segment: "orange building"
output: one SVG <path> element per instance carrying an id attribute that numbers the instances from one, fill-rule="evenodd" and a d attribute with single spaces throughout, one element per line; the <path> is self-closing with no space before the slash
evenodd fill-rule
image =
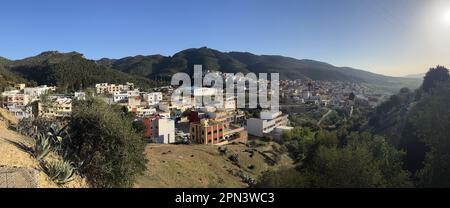
<path id="1" fill-rule="evenodd" d="M 192 140 L 199 144 L 215 145 L 219 145 L 226 144 L 230 141 L 239 139 L 240 140 L 247 140 L 247 133 L 243 127 L 232 126 L 225 122 L 214 122 L 209 119 L 203 119 L 198 122 L 190 124 L 190 135 Z"/>

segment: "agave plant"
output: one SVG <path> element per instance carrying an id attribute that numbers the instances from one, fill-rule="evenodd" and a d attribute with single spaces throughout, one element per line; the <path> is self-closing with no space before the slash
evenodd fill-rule
<path id="1" fill-rule="evenodd" d="M 73 177 L 75 173 L 75 169 L 71 163 L 66 161 L 58 161 L 54 162 L 50 162 L 46 168 L 47 175 L 49 176 L 52 181 L 59 185 L 62 185 L 71 181 L 74 179 Z"/>
<path id="2" fill-rule="evenodd" d="M 52 151 L 52 147 L 50 141 L 50 140 L 47 136 L 42 133 L 38 133 L 35 138 L 34 154 L 35 158 L 39 161 L 41 161 Z"/>
<path id="3" fill-rule="evenodd" d="M 54 143 L 60 144 L 65 136 L 66 134 L 65 129 L 66 131 L 67 126 L 65 126 L 61 128 L 60 129 L 57 125 L 53 124 L 54 125 L 51 125 L 48 132 L 47 131 L 47 135 L 51 138 Z"/>

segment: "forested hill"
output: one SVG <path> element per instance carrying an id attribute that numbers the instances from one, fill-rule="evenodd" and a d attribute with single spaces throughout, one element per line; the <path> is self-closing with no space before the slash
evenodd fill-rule
<path id="1" fill-rule="evenodd" d="M 403 89 L 397 94 L 392 96 L 389 100 L 377 107 L 369 118 L 368 128 L 373 132 L 384 136 L 396 147 L 405 151 L 404 163 L 406 168 L 418 179 L 417 185 L 428 187 L 450 187 L 450 163 L 448 159 L 450 155 L 450 108 L 447 107 L 450 102 L 450 78 L 448 70 L 439 66 L 432 69 L 426 75 L 422 87 L 414 91 Z"/>
<path id="2" fill-rule="evenodd" d="M 93 86 L 96 83 L 104 82 L 117 83 L 134 82 L 138 85 L 144 87 L 152 86 L 154 83 L 149 79 L 139 76 L 132 75 L 100 65 L 94 61 L 86 59 L 83 55 L 75 52 L 68 53 L 50 52 L 45 52 L 36 56 L 16 61 L 9 61 L 4 64 L 4 67 L 7 72 L 13 74 L 18 77 L 28 80 L 36 84 L 42 84 L 55 85 L 59 86 L 61 90 L 73 91 L 85 87 Z"/>
<path id="3" fill-rule="evenodd" d="M 246 73 L 250 72 L 261 73 L 279 72 L 281 79 L 321 80 L 359 82 L 385 91 L 396 92 L 402 87 L 417 88 L 422 80 L 410 78 L 400 78 L 385 76 L 347 67 L 338 67 L 322 62 L 311 60 L 300 60 L 287 57 L 271 55 L 256 55 L 245 52 L 224 52 L 204 47 L 180 51 L 172 56 L 157 55 L 128 57 L 119 59 L 109 59 L 105 58 L 97 61 L 87 59 L 81 54 L 76 52 L 64 53 L 53 51 L 42 53 L 36 56 L 14 61 L 0 58 L 0 83 L 3 78 L 4 85 L 6 79 L 10 81 L 25 79 L 32 83 L 41 84 L 58 85 L 60 89 L 70 91 L 93 85 L 94 83 L 103 82 L 117 83 L 134 82 L 141 87 L 151 87 L 163 81 L 167 82 L 174 73 L 181 72 L 192 73 L 194 64 L 203 64 L 204 70 L 236 73 L 241 72 Z"/>
<path id="4" fill-rule="evenodd" d="M 402 87 L 417 88 L 421 81 L 420 79 L 406 78 L 400 78 L 385 76 L 347 67 L 338 67 L 322 62 L 311 60 L 300 60 L 287 57 L 272 55 L 257 55 L 245 52 L 223 52 L 205 47 L 184 50 L 177 53 L 172 56 L 167 56 L 157 55 L 128 57 L 120 59 L 100 59 L 98 63 L 121 71 L 150 78 L 156 77 L 167 76 L 177 72 L 185 72 L 192 73 L 194 64 L 202 64 L 204 69 L 212 71 L 233 72 L 233 73 L 240 72 L 246 73 L 251 72 L 259 73 L 266 72 L 279 72 L 281 79 L 327 80 L 340 81 L 362 82 L 374 86 L 397 91 Z"/>

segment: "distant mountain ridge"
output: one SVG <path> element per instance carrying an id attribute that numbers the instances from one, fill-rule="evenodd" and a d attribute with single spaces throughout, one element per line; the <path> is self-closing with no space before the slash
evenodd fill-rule
<path id="1" fill-rule="evenodd" d="M 209 48 L 204 47 L 200 48 L 193 48 L 184 50 L 177 53 L 172 56 L 165 56 L 159 55 L 127 57 L 120 59 L 101 59 L 97 63 L 128 73 L 152 78 L 160 76 L 169 76 L 177 72 L 183 72 L 192 73 L 194 64 L 202 64 L 204 70 L 227 72 L 235 73 L 238 72 L 246 73 L 250 72 L 259 73 L 267 73 L 278 72 L 281 79 L 321 80 L 359 82 L 396 91 L 402 87 L 417 88 L 420 84 L 420 80 L 396 77 L 390 77 L 348 67 L 337 67 L 327 63 L 306 59 L 300 60 L 288 57 L 273 55 L 257 55 L 246 52 L 222 52 Z"/>
<path id="2" fill-rule="evenodd" d="M 97 82 L 118 82 L 133 81 L 144 87 L 148 87 L 158 83 L 154 80 L 170 80 L 170 76 L 178 72 L 184 72 L 192 74 L 194 64 L 202 64 L 204 70 L 234 73 L 241 72 L 245 74 L 250 72 L 259 73 L 279 73 L 281 79 L 323 80 L 334 81 L 343 81 L 363 83 L 386 90 L 396 91 L 402 87 L 417 88 L 421 80 L 406 78 L 390 77 L 348 67 L 337 67 L 327 63 L 305 59 L 300 60 L 288 57 L 273 55 L 257 55 L 246 52 L 223 52 L 209 48 L 203 47 L 183 50 L 171 56 L 156 55 L 127 57 L 119 59 L 111 59 L 105 58 L 98 60 L 88 60 L 81 54 L 77 52 L 63 53 L 55 51 L 44 52 L 36 56 L 14 61 L 0 58 L 0 64 L 6 72 L 39 84 L 55 84 L 65 89 L 72 90 L 78 89 L 84 86 L 91 86 Z"/>

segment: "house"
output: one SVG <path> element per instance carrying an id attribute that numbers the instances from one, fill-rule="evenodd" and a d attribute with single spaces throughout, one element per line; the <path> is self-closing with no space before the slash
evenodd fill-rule
<path id="1" fill-rule="evenodd" d="M 14 87 L 16 90 L 24 90 L 24 89 L 26 86 L 26 84 L 22 83 L 17 83 L 19 84 L 15 84 Z"/>
<path id="2" fill-rule="evenodd" d="M 74 95 L 74 99 L 77 100 L 85 100 L 86 98 L 86 93 L 84 92 L 75 92 Z"/>

